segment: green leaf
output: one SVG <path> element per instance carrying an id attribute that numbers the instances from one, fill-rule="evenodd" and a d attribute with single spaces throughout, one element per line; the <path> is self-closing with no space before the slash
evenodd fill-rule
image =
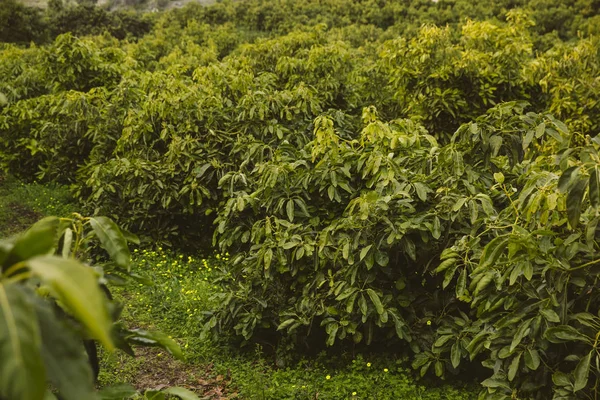
<path id="1" fill-rule="evenodd" d="M 405 339 L 408 341 L 412 340 L 411 339 L 407 334 L 405 334 L 404 328 L 406 324 L 404 320 L 400 317 L 397 314 L 394 310 L 390 309 L 389 308 L 388 312 L 392 317 L 394 321 L 394 325 L 397 336 L 401 339 Z"/>
<path id="2" fill-rule="evenodd" d="M 482 382 L 481 383 L 482 386 L 490 388 L 496 388 L 501 387 L 509 389 L 510 388 L 506 381 L 495 377 L 492 377 L 487 379 Z"/>
<path id="3" fill-rule="evenodd" d="M 423 202 L 427 200 L 427 192 L 432 191 L 425 184 L 418 182 L 414 182 L 413 185 L 419 198 Z"/>
<path id="4" fill-rule="evenodd" d="M 442 284 L 442 288 L 446 288 L 450 283 L 454 277 L 455 273 L 458 268 L 458 264 L 456 264 L 450 268 L 446 270 Z"/>
<path id="5" fill-rule="evenodd" d="M 289 319 L 283 322 L 277 327 L 277 331 L 283 330 L 290 326 L 295 322 L 296 322 L 296 319 L 292 318 Z"/>
<path id="6" fill-rule="evenodd" d="M 525 364 L 528 368 L 532 370 L 536 370 L 539 366 L 541 361 L 539 355 L 538 351 L 535 349 L 528 349 L 525 353 Z"/>
<path id="7" fill-rule="evenodd" d="M 12 265 L 17 263 L 39 255 L 45 255 L 51 253 L 58 239 L 57 237 L 60 224 L 60 220 L 55 217 L 48 217 L 40 220 L 30 227 L 27 231 L 17 238 L 10 252 L 4 261 L 3 265 L 5 270 Z"/>
<path id="8" fill-rule="evenodd" d="M 96 399 L 93 376 L 89 361 L 85 354 L 81 339 L 67 326 L 57 319 L 54 312 L 44 300 L 37 299 L 34 304 L 41 333 L 42 345 L 42 357 L 49 379 L 58 390 L 62 400 Z"/>
<path id="9" fill-rule="evenodd" d="M 128 243 L 132 243 L 138 245 L 140 245 L 140 240 L 138 236 L 130 232 L 125 229 L 121 228 L 119 228 L 123 236 L 126 240 Z"/>
<path id="10" fill-rule="evenodd" d="M 354 306 L 358 293 L 359 292 L 355 292 L 348 298 L 346 306 L 346 312 L 350 314 L 351 313 L 353 312 Z"/>
<path id="11" fill-rule="evenodd" d="M 73 232 L 71 228 L 67 228 L 64 233 L 63 240 L 63 244 L 62 251 L 61 253 L 63 258 L 68 258 L 70 255 L 72 243 L 73 236 Z"/>
<path id="12" fill-rule="evenodd" d="M 557 186 L 559 190 L 564 193 L 570 188 L 573 178 L 577 177 L 579 173 L 579 167 L 574 166 L 565 170 L 558 180 Z"/>
<path id="13" fill-rule="evenodd" d="M 569 223 L 572 228 L 574 228 L 578 225 L 580 217 L 581 211 L 582 202 L 585 190 L 587 183 L 585 179 L 579 179 L 570 189 L 568 192 L 566 201 L 567 209 L 567 214 Z"/>
<path id="14" fill-rule="evenodd" d="M 531 325 L 532 319 L 529 319 L 520 324 L 519 328 L 516 331 L 512 340 L 509 351 L 512 353 L 522 340 L 530 331 L 529 326 Z"/>
<path id="15" fill-rule="evenodd" d="M 545 123 L 541 122 L 536 128 L 535 133 L 536 138 L 541 138 L 543 135 L 546 129 L 546 127 Z"/>
<path id="16" fill-rule="evenodd" d="M 575 379 L 573 391 L 576 392 L 585 388 L 587 384 L 589 375 L 592 354 L 595 354 L 596 350 L 592 350 L 586 356 L 581 359 L 576 368 L 574 372 Z"/>
<path id="17" fill-rule="evenodd" d="M 27 298 L 27 294 L 21 287 L 14 284 L 5 285 L 0 282 L 0 397 L 7 399 L 16 399 L 39 400 L 44 399 L 46 388 L 46 375 L 41 356 L 41 339 L 37 320 L 32 304 Z"/>
<path id="18" fill-rule="evenodd" d="M 509 238 L 505 236 L 500 236 L 491 240 L 485 247 L 482 253 L 480 261 L 480 267 L 485 268 L 493 265 L 501 255 L 505 249 L 508 243 Z"/>
<path id="19" fill-rule="evenodd" d="M 335 187 L 332 185 L 328 187 L 327 193 L 330 200 L 331 201 L 333 201 L 335 196 Z"/>
<path id="20" fill-rule="evenodd" d="M 129 384 L 122 383 L 103 388 L 99 391 L 99 395 L 102 400 L 120 400 L 127 399 L 137 394 L 137 392 L 134 387 Z"/>
<path id="21" fill-rule="evenodd" d="M 456 368 L 460 365 L 461 355 L 460 340 L 456 340 L 451 349 L 451 363 L 454 368 Z"/>
<path id="22" fill-rule="evenodd" d="M 508 380 L 512 382 L 518 371 L 522 354 L 523 353 L 518 353 L 512 360 L 508 370 L 508 375 L 507 373 Z"/>
<path id="23" fill-rule="evenodd" d="M 363 316 L 366 316 L 367 314 L 368 309 L 367 305 L 366 300 L 363 294 L 361 292 L 361 294 L 358 301 L 359 309 L 360 309 Z"/>
<path id="24" fill-rule="evenodd" d="M 456 337 L 453 335 L 443 335 L 439 337 L 434 344 L 435 347 L 441 347 L 450 340 Z"/>
<path id="25" fill-rule="evenodd" d="M 125 336 L 124 339 L 129 343 L 148 347 L 149 346 L 162 348 L 166 350 L 176 358 L 180 360 L 184 360 L 184 357 L 180 347 L 173 339 L 164 333 L 157 331 L 148 331 L 141 329 L 132 329 L 123 331 Z"/>
<path id="26" fill-rule="evenodd" d="M 126 239 L 117 225 L 110 219 L 106 217 L 99 216 L 97 217 L 90 218 L 90 223 L 103 248 L 107 251 L 110 257 L 118 266 L 129 270 L 131 258 L 131 256 Z"/>
<path id="27" fill-rule="evenodd" d="M 455 289 L 455 294 L 457 298 L 461 297 L 465 293 L 466 285 L 466 279 L 467 277 L 466 268 L 463 268 L 457 280 L 456 286 Z"/>
<path id="28" fill-rule="evenodd" d="M 492 151 L 492 156 L 497 156 L 501 148 L 503 140 L 501 136 L 495 135 L 491 137 L 490 137 L 489 141 L 490 147 Z"/>
<path id="29" fill-rule="evenodd" d="M 293 222 L 294 218 L 294 202 L 291 198 L 289 201 L 288 199 L 286 206 L 286 210 L 287 216 L 290 222 Z"/>
<path id="30" fill-rule="evenodd" d="M 591 339 L 585 335 L 581 333 L 573 327 L 568 325 L 559 325 L 561 326 L 553 327 L 547 329 L 544 335 L 548 340 L 554 343 L 561 343 L 573 341 L 578 341 L 588 343 L 592 343 Z"/>
<path id="31" fill-rule="evenodd" d="M 157 390 L 145 390 L 144 393 L 144 397 L 142 397 L 146 400 L 166 400 L 166 396 L 165 396 L 164 392 Z"/>
<path id="32" fill-rule="evenodd" d="M 553 383 L 557 386 L 566 387 L 571 386 L 571 382 L 568 375 L 560 371 L 556 371 L 552 376 L 552 379 Z"/>
<path id="33" fill-rule="evenodd" d="M 531 130 L 528 130 L 523 140 L 522 145 L 523 150 L 525 150 L 528 148 L 534 137 L 535 131 Z"/>
<path id="34" fill-rule="evenodd" d="M 594 166 L 590 175 L 589 180 L 589 196 L 591 205 L 596 208 L 600 207 L 600 175 L 598 172 L 598 166 Z"/>
<path id="35" fill-rule="evenodd" d="M 173 387 L 163 390 L 163 392 L 172 395 L 176 396 L 183 400 L 200 400 L 200 398 L 195 394 L 189 390 L 184 388 L 178 387 Z"/>
<path id="36" fill-rule="evenodd" d="M 266 250 L 263 257 L 264 265 L 264 269 L 267 270 L 269 269 L 272 261 L 273 254 L 273 250 L 270 248 Z"/>
<path id="37" fill-rule="evenodd" d="M 457 262 L 457 259 L 455 258 L 449 258 L 440 263 L 436 269 L 435 270 L 436 273 L 440 273 L 444 271 Z"/>
<path id="38" fill-rule="evenodd" d="M 371 248 L 374 245 L 368 245 L 361 250 L 360 255 L 360 261 L 362 261 L 368 253 Z"/>
<path id="39" fill-rule="evenodd" d="M 431 233 L 432 231 L 432 237 L 437 240 L 438 239 L 441 237 L 441 225 L 440 220 L 436 215 L 433 220 L 432 228 Z"/>
<path id="40" fill-rule="evenodd" d="M 540 313 L 548 322 L 552 322 L 556 323 L 560 322 L 560 319 L 558 315 L 554 310 L 550 309 L 542 309 L 541 308 Z"/>
<path id="41" fill-rule="evenodd" d="M 481 278 L 478 282 L 474 291 L 474 296 L 476 296 L 482 291 L 492 282 L 495 275 L 495 271 L 487 271 Z"/>
<path id="42" fill-rule="evenodd" d="M 458 211 L 463 207 L 467 200 L 467 198 L 465 197 L 460 197 L 453 206 L 452 209 L 453 212 L 457 212 Z"/>
<path id="43" fill-rule="evenodd" d="M 377 251 L 375 254 L 375 260 L 377 263 L 379 265 L 383 267 L 387 266 L 389 262 L 389 257 L 387 253 L 382 251 Z"/>
<path id="44" fill-rule="evenodd" d="M 27 261 L 27 265 L 35 276 L 39 277 L 44 284 L 48 285 L 52 293 L 72 315 L 85 325 L 92 335 L 111 351 L 114 347 L 111 337 L 112 322 L 107 308 L 105 295 L 99 287 L 95 272 L 89 267 L 85 266 L 74 260 L 50 256 L 40 256 Z"/>
<path id="45" fill-rule="evenodd" d="M 378 314 L 382 314 L 384 310 L 383 306 L 379 297 L 376 292 L 372 289 L 368 288 L 370 289 L 366 289 L 367 293 L 369 296 L 372 302 L 375 307 Z"/>

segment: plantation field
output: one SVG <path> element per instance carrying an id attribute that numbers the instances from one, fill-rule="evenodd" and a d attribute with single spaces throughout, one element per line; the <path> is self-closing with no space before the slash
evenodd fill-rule
<path id="1" fill-rule="evenodd" d="M 0 247 L 0 359 L 18 358 L 21 338 L 33 352 L 0 376 L 0 398 L 49 395 L 46 381 L 65 398 L 121 398 L 374 399 L 593 399 L 598 396 L 600 319 L 598 223 L 600 219 L 600 3 L 596 0 L 475 1 L 467 0 L 362 1 L 338 0 L 220 1 L 210 5 L 192 3 L 162 12 L 109 11 L 90 5 L 55 1 L 43 10 L 28 8 L 10 0 L 0 6 L 0 97 L 0 233 L 13 237 Z M 91 370 L 77 345 L 64 344 L 85 376 L 55 377 L 48 364 L 62 355 L 44 353 L 56 324 L 67 324 L 69 334 L 84 340 Z M 91 380 L 95 364 L 91 338 L 103 343 L 96 393 Z M 79 275 L 96 300 L 86 301 L 71 278 Z M 48 303 L 65 312 L 48 326 Z M 139 358 L 125 355 L 141 344 Z M 13 236 L 49 214 L 24 234 Z"/>

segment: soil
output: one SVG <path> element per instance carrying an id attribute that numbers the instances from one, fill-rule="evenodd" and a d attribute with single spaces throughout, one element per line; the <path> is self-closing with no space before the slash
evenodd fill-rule
<path id="1" fill-rule="evenodd" d="M 132 383 L 137 390 L 150 389 L 161 389 L 176 386 L 188 389 L 207 400 L 217 400 L 234 399 L 239 396 L 230 386 L 232 377 L 215 374 L 212 364 L 201 366 L 184 363 L 175 359 L 163 350 L 156 348 L 137 348 L 136 357 L 144 363 L 138 369 Z"/>

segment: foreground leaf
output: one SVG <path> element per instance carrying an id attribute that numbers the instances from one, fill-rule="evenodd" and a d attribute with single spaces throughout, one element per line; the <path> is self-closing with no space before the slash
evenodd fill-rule
<path id="1" fill-rule="evenodd" d="M 54 247 L 60 223 L 58 218 L 54 217 L 48 217 L 40 220 L 33 225 L 26 231 L 22 235 L 17 238 L 12 248 L 3 263 L 4 270 L 12 265 L 29 258 L 50 253 Z"/>
<path id="2" fill-rule="evenodd" d="M 45 300 L 38 299 L 34 305 L 39 322 L 43 346 L 41 354 L 50 380 L 58 390 L 62 400 L 98 399 L 94 387 L 93 376 L 89 362 L 83 350 L 82 342 L 69 327 L 59 321 Z"/>
<path id="3" fill-rule="evenodd" d="M 27 295 L 23 289 L 15 284 L 7 285 L 0 284 L 0 397 L 7 399 L 16 399 L 39 400 L 44 399 L 46 388 L 46 378 L 45 371 L 40 354 L 41 344 L 40 333 L 32 304 L 27 300 Z"/>
<path id="4" fill-rule="evenodd" d="M 28 260 L 27 264 L 33 273 L 48 285 L 53 294 L 80 322 L 84 324 L 91 334 L 107 348 L 112 351 L 114 347 L 111 337 L 112 324 L 106 304 L 105 296 L 98 284 L 96 276 L 93 270 L 74 260 L 50 256 L 42 256 Z"/>

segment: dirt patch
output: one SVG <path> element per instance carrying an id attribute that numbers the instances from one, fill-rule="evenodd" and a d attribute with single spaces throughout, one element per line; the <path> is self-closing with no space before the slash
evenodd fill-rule
<path id="1" fill-rule="evenodd" d="M 217 400 L 233 399 L 239 396 L 231 387 L 231 376 L 217 375 L 213 370 L 212 364 L 202 366 L 186 364 L 175 359 L 162 349 L 152 348 L 137 348 L 136 355 L 141 364 L 137 370 L 132 383 L 138 390 L 151 389 L 161 389 L 174 386 L 182 387 L 192 391 L 204 399 Z"/>

